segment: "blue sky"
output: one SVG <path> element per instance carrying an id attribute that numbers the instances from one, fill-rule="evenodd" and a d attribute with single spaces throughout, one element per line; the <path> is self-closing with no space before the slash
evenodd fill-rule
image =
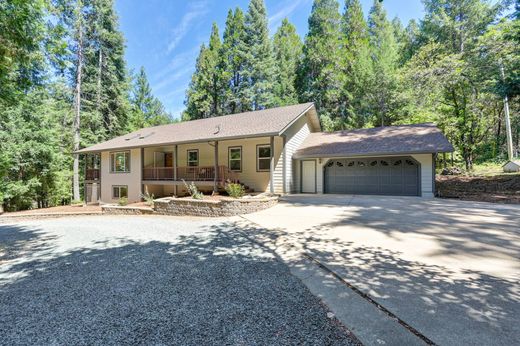
<path id="1" fill-rule="evenodd" d="M 169 0 L 116 0 L 116 7 L 120 21 L 120 27 L 126 38 L 126 56 L 129 68 L 137 70 L 144 65 L 154 93 L 163 103 L 165 107 L 174 117 L 178 117 L 184 108 L 183 104 L 185 92 L 191 77 L 200 45 L 208 40 L 212 22 L 216 22 L 222 36 L 228 9 L 237 7 L 247 10 L 248 0 L 195 0 L 191 1 Z M 275 31 L 283 18 L 288 17 L 296 26 L 302 39 L 307 31 L 307 20 L 311 10 L 312 0 L 266 0 L 271 33 Z M 411 18 L 421 18 L 423 14 L 423 7 L 420 0 L 383 0 L 390 18 L 398 16 L 405 25 Z M 366 15 L 373 0 L 361 0 Z M 343 11 L 343 1 L 339 2 Z"/>

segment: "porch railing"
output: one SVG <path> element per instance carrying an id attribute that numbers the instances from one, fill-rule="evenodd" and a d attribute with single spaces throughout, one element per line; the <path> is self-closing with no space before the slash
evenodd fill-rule
<path id="1" fill-rule="evenodd" d="M 99 180 L 100 178 L 100 170 L 98 169 L 86 169 L 85 174 L 85 179 L 88 180 Z"/>
<path id="2" fill-rule="evenodd" d="M 193 181 L 214 181 L 215 177 L 215 166 L 199 166 L 197 167 L 177 167 L 177 181 L 184 180 L 188 182 Z M 143 180 L 174 180 L 174 167 L 148 167 L 143 169 Z M 238 175 L 226 166 L 218 166 L 218 180 L 221 184 L 228 180 L 234 182 L 238 182 Z"/>

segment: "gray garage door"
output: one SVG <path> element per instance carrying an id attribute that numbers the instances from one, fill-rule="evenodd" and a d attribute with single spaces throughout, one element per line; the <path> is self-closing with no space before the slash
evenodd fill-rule
<path id="1" fill-rule="evenodd" d="M 420 166 L 412 157 L 400 157 L 386 158 L 337 159 L 331 159 L 325 166 L 325 193 L 352 194 L 391 195 L 414 196 L 420 195 Z"/>

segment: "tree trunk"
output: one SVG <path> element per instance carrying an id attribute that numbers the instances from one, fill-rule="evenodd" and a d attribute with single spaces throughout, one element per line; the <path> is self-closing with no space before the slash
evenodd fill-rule
<path id="1" fill-rule="evenodd" d="M 82 15 L 81 9 L 82 9 L 82 0 L 77 0 L 76 18 L 77 42 L 77 64 L 76 77 L 75 98 L 74 111 L 75 111 L 73 124 L 74 140 L 74 146 L 73 177 L 73 199 L 79 202 L 80 198 L 79 169 L 79 154 L 75 153 L 80 149 L 80 127 L 81 105 L 81 91 L 82 79 L 83 57 L 83 38 Z"/>

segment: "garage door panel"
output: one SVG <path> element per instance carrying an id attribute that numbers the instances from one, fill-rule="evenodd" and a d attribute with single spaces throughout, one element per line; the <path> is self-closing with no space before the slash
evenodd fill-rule
<path id="1" fill-rule="evenodd" d="M 415 196 L 419 194 L 420 176 L 420 166 L 410 157 L 398 157 L 394 158 L 341 159 L 330 160 L 325 167 L 325 193 L 331 193 L 398 195 L 406 195 Z"/>

